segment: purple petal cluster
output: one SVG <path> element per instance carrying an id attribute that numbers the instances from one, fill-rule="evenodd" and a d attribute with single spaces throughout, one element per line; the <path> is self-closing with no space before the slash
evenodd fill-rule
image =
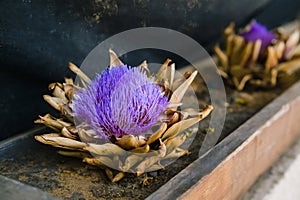
<path id="1" fill-rule="evenodd" d="M 89 125 L 97 134 L 100 138 L 109 139 L 113 136 L 118 137 L 128 134 L 138 135 L 142 135 L 150 128 L 157 123 L 157 120 L 168 104 L 168 99 L 163 93 L 158 85 L 154 84 L 151 78 L 148 78 L 146 74 L 142 72 L 137 68 L 128 67 L 124 65 L 119 67 L 107 68 L 101 75 L 97 75 L 95 79 L 91 83 L 86 90 L 81 90 L 74 95 L 73 104 L 74 115 L 76 119 Z"/>
<path id="2" fill-rule="evenodd" d="M 258 23 L 255 21 L 253 21 L 250 25 L 249 30 L 246 30 L 239 34 L 248 42 L 250 41 L 254 42 L 259 39 L 262 41 L 261 51 L 263 50 L 272 43 L 273 40 L 277 38 L 276 37 L 273 33 L 269 32 L 267 28 L 259 23 Z"/>

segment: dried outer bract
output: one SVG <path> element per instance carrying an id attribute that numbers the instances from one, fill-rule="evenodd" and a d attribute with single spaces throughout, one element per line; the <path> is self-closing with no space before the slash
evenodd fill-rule
<path id="1" fill-rule="evenodd" d="M 147 144 L 143 145 L 145 146 L 138 147 L 131 150 L 130 151 L 130 152 L 137 153 L 146 153 L 150 151 L 150 146 Z"/>
<path id="2" fill-rule="evenodd" d="M 120 60 L 114 51 L 111 50 L 113 49 L 109 49 L 110 61 L 110 68 L 117 67 L 123 65 L 122 61 Z"/>
<path id="3" fill-rule="evenodd" d="M 117 155 L 121 155 L 125 154 L 125 150 L 118 146 L 118 145 L 110 143 L 100 144 L 93 144 L 91 143 L 85 146 L 84 145 L 84 149 L 94 154 L 100 155 L 103 156 Z"/>
<path id="4" fill-rule="evenodd" d="M 141 147 L 142 145 L 146 144 L 146 139 L 144 137 L 140 136 L 129 135 L 125 135 L 120 138 L 118 139 L 117 140 L 115 143 L 124 149 L 129 150 L 135 148 Z"/>
<path id="5" fill-rule="evenodd" d="M 85 159 L 90 159 L 91 155 L 87 152 L 77 151 L 70 151 L 60 150 L 58 151 L 57 152 L 57 153 L 64 156 L 73 157 Z"/>
<path id="6" fill-rule="evenodd" d="M 52 95 L 44 95 L 44 100 L 55 109 L 60 112 L 61 116 L 57 118 L 47 114 L 38 118 L 34 123 L 41 123 L 53 129 L 53 133 L 38 135 L 34 138 L 39 142 L 59 148 L 58 153 L 61 155 L 80 158 L 86 163 L 104 169 L 107 176 L 112 182 L 116 182 L 120 180 L 125 176 L 125 172 L 132 172 L 140 175 L 146 172 L 163 169 L 165 167 L 160 162 L 169 159 L 175 159 L 188 154 L 188 150 L 181 149 L 180 147 L 185 141 L 187 137 L 183 132 L 209 115 L 214 108 L 210 105 L 206 106 L 203 110 L 196 110 L 189 108 L 182 110 L 179 107 L 183 105 L 182 100 L 187 91 L 197 74 L 197 72 L 186 72 L 183 77 L 175 80 L 175 64 L 168 58 L 163 64 L 156 75 L 151 74 L 146 61 L 142 62 L 138 67 L 138 69 L 152 79 L 154 84 L 159 85 L 162 89 L 162 94 L 166 95 L 168 103 L 162 114 L 158 117 L 155 131 L 139 135 L 135 134 L 127 134 L 106 139 L 98 139 L 96 131 L 90 128 L 87 124 L 83 123 L 75 125 L 73 108 L 74 94 L 79 91 L 86 91 L 91 81 L 89 77 L 74 64 L 69 63 L 70 70 L 77 74 L 81 85 L 76 85 L 72 78 L 65 78 L 64 83 L 51 83 L 48 89 L 52 91 Z M 109 50 L 110 60 L 110 69 L 123 65 L 122 62 L 112 50 Z M 117 166 L 119 171 L 109 168 L 112 166 Z"/>
<path id="7" fill-rule="evenodd" d="M 77 138 L 78 140 L 78 135 L 76 134 L 74 134 L 71 132 L 65 127 L 64 126 L 61 130 L 61 134 L 66 137 L 72 139 L 76 140 Z"/>
<path id="8" fill-rule="evenodd" d="M 120 172 L 116 174 L 111 181 L 114 183 L 119 181 L 123 178 L 125 177 L 125 173 L 124 172 Z"/>
<path id="9" fill-rule="evenodd" d="M 149 144 L 151 144 L 156 141 L 160 139 L 158 138 L 161 138 L 162 134 L 166 131 L 167 127 L 167 123 L 163 123 L 158 130 L 149 137 L 146 143 Z"/>
<path id="10" fill-rule="evenodd" d="M 218 69 L 221 76 L 226 80 L 228 84 L 234 87 L 238 90 L 244 90 L 247 85 L 254 87 L 270 88 L 276 86 L 279 81 L 276 79 L 291 79 L 293 76 L 297 76 L 299 80 L 299 74 L 300 66 L 293 60 L 298 60 L 300 55 L 300 36 L 299 23 L 295 22 L 285 25 L 276 29 L 272 32 L 268 32 L 266 28 L 255 21 L 252 21 L 245 29 L 238 33 L 236 33 L 234 23 L 231 23 L 226 29 L 225 27 L 223 37 L 224 51 L 218 44 L 214 47 L 214 51 L 217 58 Z"/>
<path id="11" fill-rule="evenodd" d="M 86 146 L 86 144 L 82 142 L 68 138 L 51 134 L 43 134 L 45 135 L 41 135 L 35 136 L 35 138 L 36 140 L 45 144 L 52 145 L 52 146 L 61 148 L 66 149 L 79 151 L 78 150 L 84 151 Z"/>
<path id="12" fill-rule="evenodd" d="M 167 129 L 165 133 L 163 134 L 162 139 L 167 139 L 165 138 L 171 137 L 190 127 L 196 123 L 203 119 L 210 114 L 210 113 L 213 109 L 214 108 L 210 105 L 207 105 L 200 113 L 199 111 L 198 117 L 191 118 L 180 121 L 174 124 L 168 129 Z"/>

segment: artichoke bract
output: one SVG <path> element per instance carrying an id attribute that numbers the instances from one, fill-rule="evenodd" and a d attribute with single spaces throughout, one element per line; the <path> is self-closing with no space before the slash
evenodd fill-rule
<path id="1" fill-rule="evenodd" d="M 57 152 L 62 155 L 81 158 L 83 162 L 102 168 L 113 183 L 122 179 L 128 171 L 140 175 L 146 172 L 162 169 L 169 164 L 169 160 L 174 160 L 189 153 L 188 149 L 182 148 L 186 140 L 194 129 L 191 128 L 207 116 L 214 108 L 210 105 L 205 106 L 202 110 L 190 108 L 182 109 L 182 99 L 196 76 L 198 72 L 188 73 L 175 81 L 175 64 L 168 58 L 155 75 L 151 74 L 145 61 L 137 67 L 131 67 L 123 64 L 112 50 L 110 50 L 110 66 L 93 80 L 92 80 L 73 64 L 69 62 L 69 67 L 78 77 L 79 83 L 75 84 L 72 78 L 65 78 L 65 83 L 53 83 L 48 86 L 53 95 L 44 95 L 44 99 L 54 108 L 60 112 L 61 116 L 57 118 L 47 114 L 34 122 L 41 123 L 51 128 L 54 132 L 35 136 L 38 141 L 61 149 Z"/>
<path id="2" fill-rule="evenodd" d="M 223 37 L 224 41 L 224 50 L 222 50 L 218 44 L 213 48 L 217 57 L 217 62 L 220 74 L 227 82 L 238 90 L 243 90 L 246 85 L 261 88 L 271 88 L 277 85 L 279 78 L 287 79 L 291 79 L 295 74 L 299 72 L 300 65 L 296 63 L 300 63 L 300 46 L 299 41 L 300 35 L 298 23 L 294 23 L 278 28 L 272 32 L 270 31 L 264 26 L 253 20 L 251 23 L 238 33 L 234 31 L 235 26 L 232 22 L 228 27 L 224 29 Z"/>

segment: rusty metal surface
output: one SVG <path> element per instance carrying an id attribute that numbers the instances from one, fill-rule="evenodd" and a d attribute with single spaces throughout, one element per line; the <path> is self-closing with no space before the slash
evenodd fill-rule
<path id="1" fill-rule="evenodd" d="M 27 200 L 58 200 L 55 197 L 37 188 L 29 186 L 20 182 L 16 181 L 0 175 L 0 196 L 2 200 L 18 200 L 22 199 Z"/>
<path id="2" fill-rule="evenodd" d="M 156 177 L 153 183 L 150 186 L 144 187 L 139 183 L 144 180 L 145 176 L 136 177 L 134 174 L 130 174 L 119 183 L 112 183 L 107 178 L 103 170 L 83 163 L 80 159 L 64 157 L 57 154 L 55 148 L 41 144 L 34 140 L 34 135 L 42 133 L 41 129 L 37 129 L 0 143 L 0 174 L 2 175 L 29 185 L 60 198 L 67 199 L 88 199 L 111 198 L 120 198 L 128 196 L 132 199 L 142 199 L 156 190 L 159 186 L 168 181 L 168 176 L 173 176 L 186 166 L 190 161 L 190 157 L 187 157 L 169 170 L 165 170 L 154 173 Z M 24 194 L 24 199 L 31 199 L 30 194 Z M 0 188 L 0 200 L 1 194 L 7 191 Z"/>
<path id="3" fill-rule="evenodd" d="M 42 190 L 36 187 L 31 186 L 1 175 L 1 169 L 0 172 L 0 200 L 18 200 L 22 199 L 27 200 L 56 200 L 57 198 Z M 21 134 L 6 140 L 0 141 L 0 160 L 5 158 L 10 159 L 14 159 L 13 155 L 19 150 L 23 151 L 22 147 L 24 146 L 24 142 L 29 139 L 31 140 L 32 136 L 37 132 L 46 130 L 46 127 L 37 127 L 28 131 L 24 134 Z M 11 166 L 5 166 L 8 168 L 14 168 Z"/>

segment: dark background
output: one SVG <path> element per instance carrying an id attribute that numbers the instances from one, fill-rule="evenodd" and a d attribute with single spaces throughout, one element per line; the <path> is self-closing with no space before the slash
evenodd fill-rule
<path id="1" fill-rule="evenodd" d="M 85 57 L 95 46 L 108 37 L 125 30 L 138 27 L 149 26 L 165 27 L 177 30 L 192 37 L 209 50 L 211 46 L 220 36 L 221 30 L 233 20 L 239 26 L 244 25 L 254 18 L 272 28 L 296 18 L 300 9 L 300 0 L 200 0 L 168 0 L 164 1 L 134 0 L 69 0 L 65 1 L 57 0 L 38 0 L 2 1 L 0 3 L 0 57 L 1 61 L 0 74 L 0 140 L 21 132 L 34 126 L 33 121 L 38 115 L 47 113 L 51 108 L 42 100 L 42 95 L 48 92 L 47 85 L 54 81 L 60 81 L 66 76 L 72 76 L 67 67 L 69 61 L 73 62 L 79 66 Z M 150 56 L 147 60 L 155 59 Z"/>

